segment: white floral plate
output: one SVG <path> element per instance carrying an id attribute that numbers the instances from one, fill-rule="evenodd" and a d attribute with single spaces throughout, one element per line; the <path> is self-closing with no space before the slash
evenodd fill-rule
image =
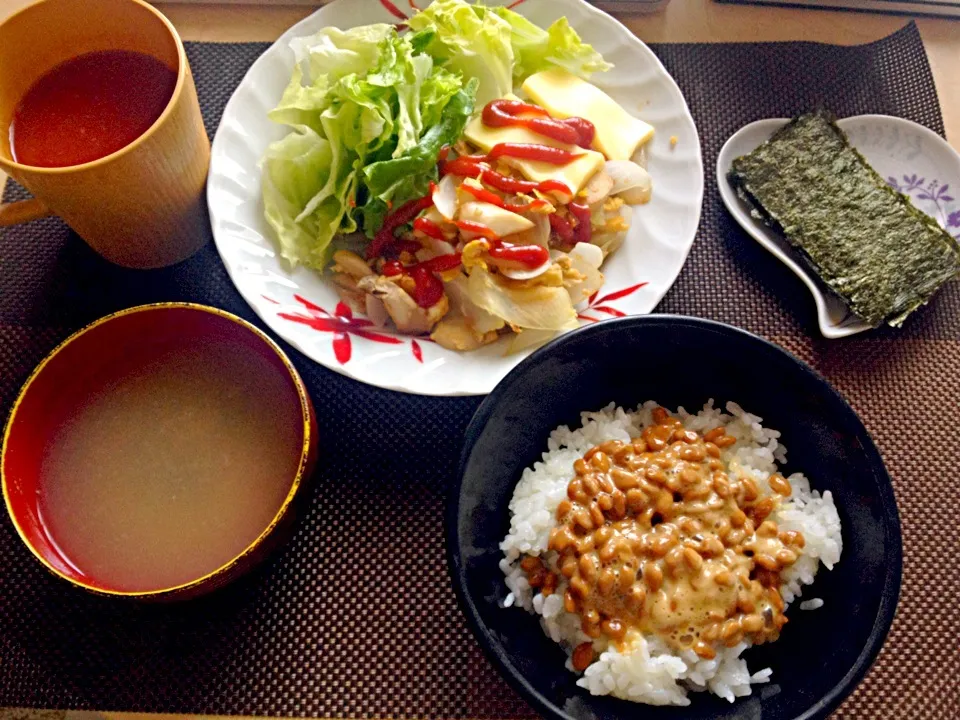
<path id="1" fill-rule="evenodd" d="M 882 115 L 861 115 L 838 120 L 838 125 L 847 135 L 851 144 L 893 188 L 909 196 L 915 206 L 935 219 L 955 237 L 960 237 L 960 204 L 954 197 L 960 190 L 960 155 L 940 136 L 923 126 L 901 118 Z M 815 273 L 802 263 L 784 238 L 751 214 L 749 206 L 739 198 L 726 177 L 735 158 L 748 153 L 770 138 L 775 131 L 787 123 L 788 118 L 762 120 L 746 125 L 728 139 L 718 155 L 716 171 L 721 197 L 729 212 L 750 235 L 791 269 L 809 288 L 816 305 L 820 330 L 823 336 L 832 339 L 846 337 L 872 328 L 852 313 L 845 303 L 829 289 Z"/>
<path id="2" fill-rule="evenodd" d="M 344 28 L 376 22 L 402 22 L 409 4 L 384 0 L 337 0 L 292 27 L 255 62 L 227 104 L 213 143 L 207 194 L 215 243 L 230 277 L 245 300 L 272 330 L 312 359 L 333 370 L 382 388 L 428 395 L 472 395 L 488 393 L 529 351 L 506 356 L 504 340 L 464 355 L 444 349 L 429 341 L 378 330 L 342 305 L 327 278 L 306 268 L 291 269 L 280 258 L 262 214 L 259 161 L 266 147 L 288 131 L 267 118 L 289 80 L 294 60 L 288 46 L 290 38 L 312 34 L 329 25 Z M 608 317 L 649 313 L 675 281 L 689 252 L 699 221 L 703 191 L 703 171 L 698 134 L 681 92 L 651 50 L 620 23 L 581 0 L 524 0 L 514 8 L 543 28 L 562 16 L 616 68 L 592 79 L 632 113 L 656 126 L 656 135 L 648 147 L 648 168 L 654 183 L 653 199 L 634 213 L 633 224 L 623 247 L 602 267 L 607 283 L 580 314 L 584 324 Z"/>

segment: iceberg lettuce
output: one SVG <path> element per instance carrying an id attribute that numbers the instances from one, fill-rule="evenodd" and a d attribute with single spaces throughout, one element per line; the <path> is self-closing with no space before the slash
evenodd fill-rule
<path id="1" fill-rule="evenodd" d="M 389 208 L 425 194 L 437 176 L 436 161 L 442 147 L 457 142 L 476 106 L 511 93 L 515 84 L 543 69 L 556 65 L 582 76 L 611 67 L 561 19 L 544 30 L 507 8 L 492 9 L 458 0 L 437 0 L 408 20 L 410 31 L 401 34 L 393 25 L 377 24 L 343 30 L 328 27 L 311 36 L 292 39 L 290 47 L 296 61 L 289 83 L 269 118 L 290 127 L 290 134 L 269 146 L 262 160 L 262 192 L 265 218 L 277 236 L 282 256 L 291 263 L 324 269 L 332 252 L 331 243 L 337 235 L 362 231 L 370 238 L 378 231 Z"/>
<path id="2" fill-rule="evenodd" d="M 431 179 L 436 177 L 436 159 L 441 147 L 458 139 L 473 109 L 474 81 L 465 84 L 459 76 L 435 65 L 432 56 L 416 53 L 410 40 L 390 25 L 372 25 L 344 31 L 329 27 L 310 37 L 296 39 L 290 44 L 297 61 L 289 83 L 270 119 L 292 127 L 289 135 L 269 146 L 262 161 L 262 189 L 265 217 L 277 236 L 282 256 L 290 262 L 322 269 L 329 259 L 333 237 L 358 230 L 358 219 L 367 235 L 375 234 L 390 203 L 402 203 L 426 193 Z"/>

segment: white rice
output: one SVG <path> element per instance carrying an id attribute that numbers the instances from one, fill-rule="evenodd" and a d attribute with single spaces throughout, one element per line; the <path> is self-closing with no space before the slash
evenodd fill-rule
<path id="1" fill-rule="evenodd" d="M 547 550 L 550 530 L 555 526 L 556 511 L 574 474 L 573 463 L 589 449 L 607 440 L 629 441 L 653 423 L 651 413 L 658 405 L 650 400 L 632 412 L 611 404 L 597 412 L 583 412 L 578 430 L 562 426 L 552 432 L 541 461 L 524 470 L 509 506 L 511 511 L 510 530 L 500 546 L 505 555 L 500 564 L 509 591 L 503 607 L 518 606 L 538 615 L 544 632 L 568 652 L 567 668 L 573 672 L 569 656 L 577 645 L 591 641 L 599 656 L 576 683 L 595 695 L 607 695 L 655 705 L 689 705 L 688 691 L 709 691 L 730 701 L 751 694 L 751 685 L 769 681 L 770 668 L 751 674 L 741 654 L 748 646 L 745 642 L 732 648 L 718 647 L 716 659 L 704 660 L 688 649 L 677 655 L 658 637 L 629 636 L 622 651 L 602 637 L 594 641 L 582 632 L 579 616 L 563 609 L 566 581 L 561 575 L 557 592 L 547 597 L 533 591 L 518 563 L 523 555 L 541 556 L 549 566 L 556 568 L 556 552 Z M 830 492 L 818 493 L 801 473 L 789 476 L 793 495 L 771 517 L 781 529 L 801 531 L 806 542 L 797 561 L 782 573 L 781 595 L 788 604 L 801 595 L 802 586 L 812 584 L 820 563 L 831 569 L 839 561 L 842 548 L 840 520 Z M 738 442 L 725 450 L 722 459 L 728 462 L 731 477 L 752 476 L 763 496 L 771 493 L 767 480 L 786 459 L 786 448 L 779 442 L 780 432 L 761 426 L 762 418 L 749 414 L 730 401 L 723 412 L 710 401 L 695 415 L 679 407 L 676 414 L 688 429 L 702 432 L 722 425 Z M 822 600 L 803 604 L 811 609 L 822 605 Z"/>

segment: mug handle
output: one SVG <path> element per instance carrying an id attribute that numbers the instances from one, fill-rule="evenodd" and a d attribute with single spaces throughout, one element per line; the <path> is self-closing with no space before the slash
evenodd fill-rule
<path id="1" fill-rule="evenodd" d="M 49 216 L 53 214 L 39 199 L 30 199 L 16 202 L 0 204 L 0 227 L 14 225 L 27 222 Z"/>

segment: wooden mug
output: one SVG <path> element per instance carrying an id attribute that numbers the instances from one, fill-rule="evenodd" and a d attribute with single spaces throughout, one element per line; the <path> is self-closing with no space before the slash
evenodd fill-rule
<path id="1" fill-rule="evenodd" d="M 104 258 L 126 267 L 149 268 L 170 265 L 191 256 L 206 241 L 208 223 L 203 195 L 211 148 L 202 121 L 195 85 L 181 41 L 172 24 L 160 12 L 141 0 L 42 0 L 19 11 L 0 24 L 0 168 L 32 192 L 35 199 L 0 206 L 0 227 L 56 213 Z M 136 140 L 110 155 L 82 164 L 63 167 L 36 167 L 14 162 L 8 132 L 17 104 L 33 83 L 55 66 L 80 54 L 106 50 L 128 50 L 150 55 L 177 72 L 177 81 L 169 102 L 156 122 Z"/>

